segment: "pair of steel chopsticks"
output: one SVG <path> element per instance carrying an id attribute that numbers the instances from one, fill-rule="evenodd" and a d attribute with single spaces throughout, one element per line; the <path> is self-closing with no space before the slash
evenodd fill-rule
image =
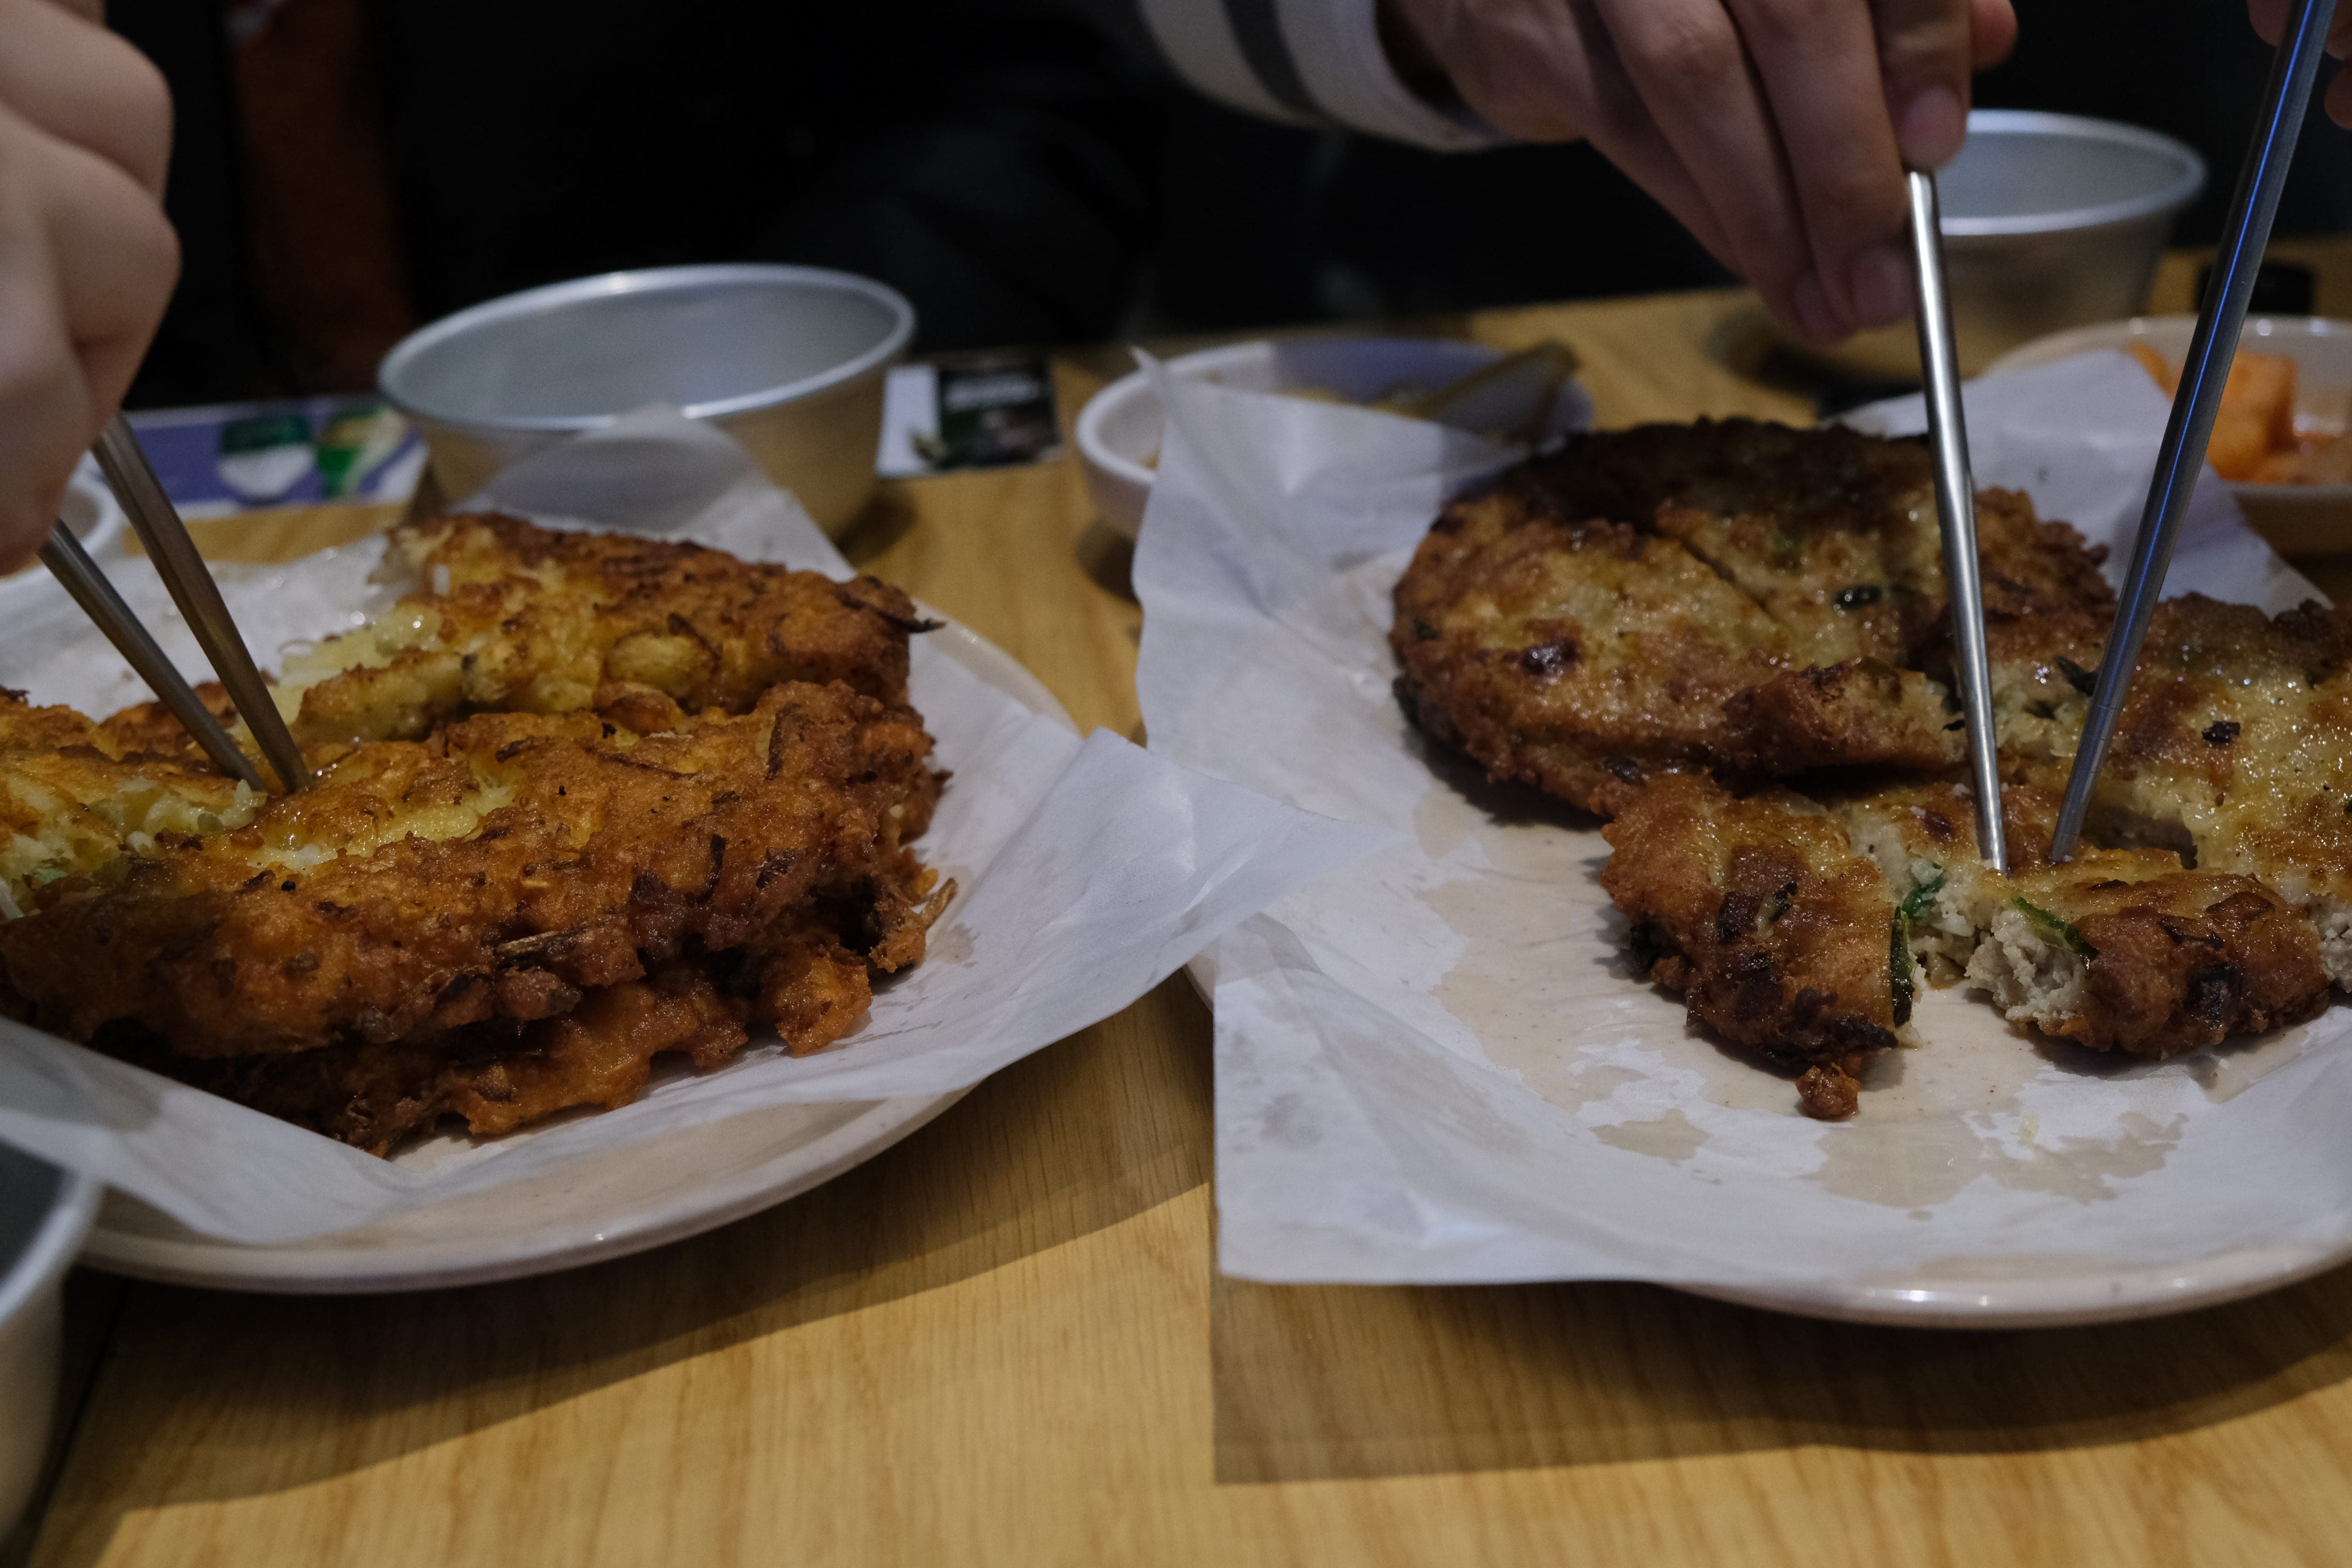
<path id="1" fill-rule="evenodd" d="M 2336 0 L 2302 0 L 2274 58 L 2263 113 L 2242 168 L 2229 221 L 2176 393 L 2125 583 L 2119 614 L 2106 644 L 2051 848 L 2053 861 L 2066 861 L 2076 848 L 2098 773 L 2123 710 L 2150 617 L 2161 593 L 2179 530 L 2200 468 L 2323 53 Z"/>
<path id="2" fill-rule="evenodd" d="M 286 789 L 300 789 L 311 782 L 310 773 L 198 552 L 125 420 L 118 415 L 106 427 L 93 450 L 100 469 L 240 715 Z M 269 783 L 188 685 L 68 528 L 59 523 L 41 550 L 39 559 L 221 769 L 260 791 Z"/>

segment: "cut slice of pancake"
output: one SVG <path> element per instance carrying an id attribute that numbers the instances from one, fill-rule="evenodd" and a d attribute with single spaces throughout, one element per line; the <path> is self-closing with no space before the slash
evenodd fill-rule
<path id="1" fill-rule="evenodd" d="M 1614 851 L 1600 880 L 1632 923 L 1633 955 L 1651 979 L 1684 994 L 1691 1019 L 1779 1066 L 1798 1069 L 1800 1100 L 1808 1113 L 1832 1120 L 1853 1113 L 1861 1073 L 1871 1057 L 1893 1047 L 1911 1007 L 1915 969 L 1895 918 L 1895 900 L 1876 863 L 1854 850 L 1840 821 L 1811 802 L 1779 789 L 1741 796 L 1702 776 L 1664 776 L 1612 797 L 1613 819 L 1601 830 Z"/>
<path id="2" fill-rule="evenodd" d="M 1958 977 L 1988 994 L 2009 1019 L 2095 1049 L 2158 1058 L 2312 1016 L 2327 1004 L 2328 984 L 2315 932 L 2283 899 L 2252 877 L 2189 868 L 2169 849 L 2084 847 L 2071 862 L 2053 867 L 2043 858 L 2057 800 L 2031 785 L 2009 786 L 2003 793 L 2013 873 L 1995 875 L 1977 853 L 1973 801 L 1962 785 L 1901 784 L 1846 796 L 1835 805 L 1854 843 L 1874 858 L 1894 888 L 1907 938 L 1937 978 Z"/>

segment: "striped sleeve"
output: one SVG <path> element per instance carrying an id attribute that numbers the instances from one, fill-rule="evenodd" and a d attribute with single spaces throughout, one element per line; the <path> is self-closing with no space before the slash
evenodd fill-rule
<path id="1" fill-rule="evenodd" d="M 1299 124 L 1331 124 L 1438 150 L 1461 150 L 1496 145 L 1504 139 L 1466 110 L 1449 112 L 1420 98 L 1397 76 L 1380 38 L 1375 0 L 1126 0 L 1133 5 L 1146 35 L 1168 66 L 1197 89 L 1233 107 L 1270 119 Z"/>

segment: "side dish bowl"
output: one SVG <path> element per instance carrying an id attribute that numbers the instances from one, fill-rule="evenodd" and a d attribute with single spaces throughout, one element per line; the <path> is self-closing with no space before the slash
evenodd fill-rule
<path id="1" fill-rule="evenodd" d="M 1480 343 L 1454 339 L 1314 337 L 1245 342 L 1187 354 L 1164 362 L 1167 372 L 1258 392 L 1307 391 L 1367 405 L 1395 395 L 1433 392 L 1500 361 L 1504 352 Z M 1150 494 L 1164 432 L 1164 416 L 1146 374 L 1139 370 L 1107 385 L 1086 405 L 1076 425 L 1076 441 L 1091 498 L 1102 522 L 1129 539 L 1136 537 Z M 1571 379 L 1560 384 L 1549 410 L 1546 439 L 1591 426 L 1593 406 L 1580 385 Z"/>
<path id="2" fill-rule="evenodd" d="M 856 275 L 813 268 L 730 263 L 618 272 L 546 286 L 479 304 L 425 327 L 394 347 L 378 371 L 382 395 L 422 430 L 441 489 L 453 500 L 473 493 L 500 468 L 536 449 L 656 403 L 726 429 L 777 483 L 792 490 L 827 532 L 839 533 L 873 494 L 887 373 L 904 355 L 915 331 L 915 310 L 895 289 Z"/>
<path id="3" fill-rule="evenodd" d="M 2295 413 L 2298 426 L 2315 433 L 2342 434 L 2352 430 L 2352 321 L 2316 317 L 2248 316 L 2240 348 L 2290 358 L 2296 366 Z M 2232 482 L 2231 490 L 2249 522 L 2274 549 L 2290 557 L 2352 551 L 2352 483 L 2287 484 Z M 2193 335 L 2196 318 L 2179 315 L 2109 321 L 2035 340 L 2003 355 L 1990 366 L 1990 374 L 2031 368 L 2086 353 L 2146 346 L 2177 371 Z"/>

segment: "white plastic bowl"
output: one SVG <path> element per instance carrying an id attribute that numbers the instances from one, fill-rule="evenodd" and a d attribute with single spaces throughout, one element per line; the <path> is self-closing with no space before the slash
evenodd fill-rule
<path id="1" fill-rule="evenodd" d="M 0 1146 L 0 1536 L 5 1535 L 27 1501 L 43 1468 L 57 1398 L 60 1355 L 60 1287 L 91 1226 L 102 1191 L 98 1183 L 57 1169 L 14 1150 Z"/>
<path id="2" fill-rule="evenodd" d="M 1401 387 L 1423 392 L 1446 385 L 1503 357 L 1502 351 L 1467 341 L 1428 338 L 1334 338 L 1253 342 L 1195 353 L 1165 362 L 1168 372 L 1248 390 L 1323 389 L 1355 401 L 1370 402 Z M 1088 489 L 1101 521 L 1131 540 L 1138 534 L 1164 434 L 1164 416 L 1146 375 L 1139 370 L 1108 385 L 1087 403 L 1076 424 L 1076 439 Z M 1563 386 L 1552 410 L 1549 436 L 1590 426 L 1593 405 L 1580 386 L 1572 381 Z"/>
<path id="3" fill-rule="evenodd" d="M 59 521 L 70 529 L 90 554 L 102 562 L 116 550 L 128 522 L 91 458 L 85 457 L 74 476 L 60 508 Z M 0 609 L 23 604 L 38 595 L 63 593 L 44 566 L 37 561 L 0 578 Z"/>
<path id="4" fill-rule="evenodd" d="M 2315 317 L 2249 316 L 2241 339 L 2242 348 L 2290 357 L 2297 367 L 2297 412 L 2310 426 L 2337 431 L 2352 428 L 2352 321 Z M 2352 551 L 2352 484 L 2233 484 L 2231 489 L 2249 521 L 2280 553 L 2294 556 Z M 2144 342 L 2176 368 L 2186 355 L 2195 327 L 2194 316 L 2178 315 L 2105 321 L 2040 338 L 2004 355 L 1990 367 L 1989 374 L 2024 369 L 2100 350 L 2118 350 Z"/>

